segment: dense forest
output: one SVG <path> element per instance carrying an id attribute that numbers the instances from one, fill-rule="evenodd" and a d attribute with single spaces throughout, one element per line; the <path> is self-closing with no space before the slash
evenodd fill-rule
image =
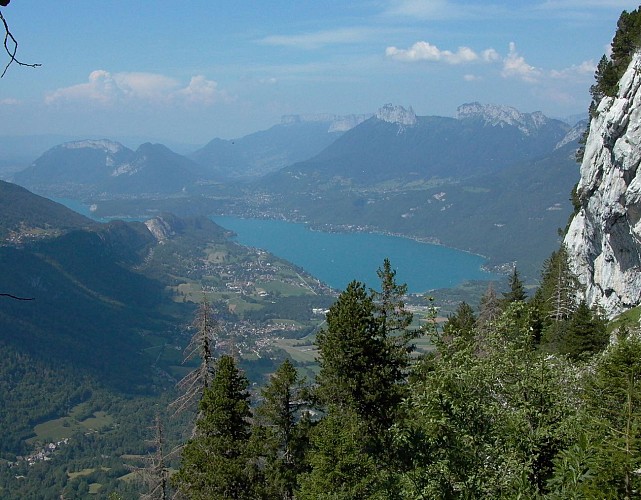
<path id="1" fill-rule="evenodd" d="M 641 340 L 622 324 L 612 334 L 616 341 L 610 344 L 606 323 L 598 312 L 575 300 L 576 281 L 569 271 L 563 248 L 547 261 L 537 293 L 528 299 L 517 271 L 510 276 L 510 290 L 498 296 L 490 285 L 477 313 L 465 303 L 438 329 L 435 321 L 426 321 L 419 329 L 412 327 L 412 316 L 403 303 L 404 290 L 388 260 L 379 270 L 380 290 L 374 291 L 352 281 L 329 310 L 326 326 L 316 336 L 320 368 L 314 385 L 300 379 L 292 362 L 284 361 L 252 405 L 247 380 L 231 356 L 210 356 L 207 320 L 199 338 L 202 364 L 198 370 L 199 404 L 193 433 L 182 449 L 180 468 L 163 483 L 167 495 L 173 488 L 191 498 L 384 498 L 631 498 L 639 488 L 639 425 L 641 421 Z M 413 344 L 421 336 L 429 336 L 435 349 L 419 353 Z M 156 471 L 155 488 L 170 476 L 168 468 Z"/>
<path id="2" fill-rule="evenodd" d="M 537 292 L 530 298 L 515 268 L 506 292 L 498 294 L 490 284 L 477 310 L 464 302 L 440 325 L 435 315 L 418 326 L 404 303 L 405 286 L 399 284 L 389 260 L 379 269 L 380 285 L 377 291 L 352 281 L 329 309 L 325 326 L 316 334 L 319 369 L 314 383 L 301 377 L 292 361 L 285 360 L 262 389 L 251 385 L 235 358 L 214 349 L 222 332 L 214 310 L 204 299 L 195 316 L 193 341 L 184 354 L 199 361 L 180 383 L 177 399 L 137 398 L 117 402 L 108 394 L 84 385 L 78 391 L 91 392 L 92 404 L 75 408 L 76 421 L 108 414 L 121 424 L 103 435 L 91 433 L 77 434 L 60 452 L 69 472 L 36 462 L 24 479 L 16 479 L 15 469 L 1 469 L 7 484 L 23 485 L 19 498 L 53 497 L 63 483 L 65 498 L 85 498 L 93 485 L 100 484 L 99 497 L 132 498 L 141 493 L 150 498 L 168 498 L 177 493 L 188 498 L 347 498 L 633 498 L 640 485 L 639 425 L 641 421 L 641 341 L 623 321 L 612 332 L 598 311 L 576 301 L 577 282 L 568 267 L 563 247 L 547 260 Z M 416 349 L 417 342 L 427 336 L 433 345 L 431 349 Z M 75 459 L 88 453 L 96 458 L 94 465 Z M 147 439 L 146 452 L 141 454 L 140 443 Z M 88 396 L 80 393 L 70 406 Z"/>

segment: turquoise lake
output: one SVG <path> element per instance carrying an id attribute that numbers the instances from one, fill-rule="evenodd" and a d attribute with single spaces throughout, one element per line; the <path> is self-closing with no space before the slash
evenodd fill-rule
<path id="1" fill-rule="evenodd" d="M 419 242 L 406 238 L 370 233 L 330 233 L 310 230 L 305 224 L 278 220 L 246 219 L 235 217 L 213 216 L 212 220 L 237 234 L 236 241 L 244 245 L 263 249 L 295 264 L 334 288 L 343 290 L 351 280 L 361 281 L 374 288 L 378 286 L 377 269 L 382 265 L 385 258 L 389 258 L 397 273 L 397 282 L 407 284 L 410 293 L 422 293 L 433 289 L 452 287 L 469 280 L 490 280 L 499 279 L 496 275 L 483 271 L 481 267 L 485 261 L 483 257 L 447 247 Z"/>
<path id="2" fill-rule="evenodd" d="M 263 249 L 298 266 L 335 289 L 342 290 L 351 280 L 358 280 L 373 288 L 378 287 L 377 269 L 382 266 L 384 258 L 389 258 L 393 268 L 397 270 L 397 282 L 407 284 L 410 293 L 422 293 L 433 289 L 453 287 L 469 280 L 496 280 L 500 277 L 482 269 L 485 259 L 480 256 L 442 246 L 418 242 L 411 239 L 372 233 L 345 233 L 312 231 L 304 224 L 278 220 L 252 219 L 224 216 L 212 216 L 212 220 L 237 234 L 236 241 L 244 245 Z M 92 217 L 89 207 L 78 201 L 64 198 L 51 198 L 84 215 Z"/>

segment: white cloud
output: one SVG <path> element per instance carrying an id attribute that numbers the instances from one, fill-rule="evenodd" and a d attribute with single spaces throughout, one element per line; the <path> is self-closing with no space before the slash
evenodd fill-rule
<path id="1" fill-rule="evenodd" d="M 374 39 L 380 35 L 380 31 L 371 28 L 363 27 L 351 27 L 338 29 L 292 35 L 273 35 L 265 37 L 259 41 L 262 44 L 276 46 L 284 46 L 305 49 L 314 49 L 329 45 L 348 44 L 358 43 Z"/>
<path id="2" fill-rule="evenodd" d="M 106 106 L 110 106 L 119 103 L 139 103 L 168 104 L 180 102 L 187 103 L 197 103 L 203 105 L 211 105 L 217 102 L 230 100 L 229 96 L 223 91 L 219 90 L 217 82 L 207 79 L 201 75 L 192 77 L 189 83 L 183 87 L 177 79 L 158 74 L 138 72 L 120 73 L 112 74 L 104 70 L 96 70 L 89 74 L 87 82 L 55 90 L 46 95 L 45 102 L 51 104 L 62 102 L 70 102 L 91 103 Z"/>
<path id="3" fill-rule="evenodd" d="M 550 70 L 550 77 L 556 79 L 573 79 L 585 77 L 587 75 L 593 75 L 596 69 L 596 65 L 593 60 L 589 60 L 577 65 L 573 65 L 567 68 L 560 70 Z"/>
<path id="4" fill-rule="evenodd" d="M 7 106 L 15 106 L 21 104 L 21 101 L 17 99 L 11 98 L 3 98 L 5 99 L 0 99 L 0 105 Z"/>
<path id="5" fill-rule="evenodd" d="M 199 75 L 191 78 L 191 80 L 188 86 L 177 91 L 176 95 L 183 97 L 189 102 L 206 105 L 212 105 L 218 102 L 231 100 L 225 92 L 218 89 L 218 83 L 211 80 L 207 80 L 204 76 Z"/>
<path id="6" fill-rule="evenodd" d="M 396 60 L 410 62 L 421 61 L 444 62 L 451 65 L 470 63 L 479 60 L 479 55 L 468 47 L 459 47 L 457 51 L 442 50 L 426 41 L 420 41 L 415 43 L 408 49 L 400 49 L 393 46 L 387 47 L 385 52 L 386 56 Z M 489 61 L 485 53 L 489 51 L 483 51 L 482 55 L 483 61 Z M 487 49 L 491 51 L 494 49 Z"/>
<path id="7" fill-rule="evenodd" d="M 472 74 L 465 74 L 463 77 L 464 80 L 470 82 L 474 81 L 478 81 L 482 80 L 482 77 Z"/>
<path id="8" fill-rule="evenodd" d="M 88 82 L 59 89 L 49 93 L 45 98 L 45 102 L 49 104 L 60 101 L 86 101 L 104 104 L 108 104 L 114 102 L 117 98 L 120 90 L 110 74 L 103 70 L 97 70 L 90 73 Z"/>
<path id="9" fill-rule="evenodd" d="M 509 45 L 509 52 L 503 63 L 503 68 L 501 74 L 504 78 L 516 78 L 529 83 L 536 83 L 541 76 L 542 72 L 536 68 L 527 63 L 524 58 L 517 53 L 515 43 L 511 42 Z"/>
<path id="10" fill-rule="evenodd" d="M 113 80 L 116 86 L 116 91 L 121 93 L 125 96 L 140 100 L 154 101 L 157 102 L 169 100 L 173 92 L 180 84 L 174 79 L 163 75 L 148 73 L 134 72 L 132 73 L 118 73 L 113 75 Z"/>
<path id="11" fill-rule="evenodd" d="M 483 51 L 482 50 L 481 56 L 484 62 L 493 62 L 497 61 L 501 58 L 500 57 L 497 51 L 491 48 Z"/>

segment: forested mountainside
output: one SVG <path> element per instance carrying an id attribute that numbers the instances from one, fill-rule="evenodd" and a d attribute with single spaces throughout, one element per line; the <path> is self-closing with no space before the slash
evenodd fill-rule
<path id="1" fill-rule="evenodd" d="M 148 219 L 160 211 L 186 215 L 235 214 L 240 216 L 285 218 L 335 230 L 347 228 L 393 233 L 435 242 L 486 256 L 494 269 L 506 269 L 516 262 L 530 282 L 534 280 L 544 259 L 557 245 L 556 229 L 563 228 L 572 210 L 568 193 L 579 177 L 573 154 L 582 131 L 539 113 L 522 113 L 512 107 L 471 103 L 459 107 L 457 117 L 419 116 L 399 106 L 385 105 L 372 117 L 328 117 L 324 119 L 291 118 L 271 129 L 231 141 L 214 140 L 187 159 L 159 145 L 144 144 L 135 152 L 113 141 L 82 141 L 63 144 L 44 153 L 31 167 L 15 175 L 16 181 L 43 194 L 81 199 L 95 208 L 97 216 L 132 216 Z M 287 159 L 303 160 L 280 168 Z"/>
<path id="2" fill-rule="evenodd" d="M 214 139 L 190 155 L 192 159 L 222 179 L 247 179 L 259 177 L 294 163 L 310 158 L 328 146 L 346 130 L 360 121 L 359 117 L 316 116 L 304 117 L 293 115 L 283 117 L 282 123 L 265 130 L 232 140 Z"/>
<path id="3" fill-rule="evenodd" d="M 412 303 L 390 260 L 382 262 L 374 288 L 354 280 L 336 297 L 313 278 L 261 250 L 243 248 L 229 241 L 230 234 L 206 218 L 158 214 L 145 222 L 93 223 L 81 217 L 66 220 L 66 210 L 15 187 L 2 185 L 20 210 L 3 219 L 0 276 L 13 297 L 0 297 L 0 426 L 7 437 L 0 442 L 0 495 L 4 498 L 166 498 L 175 494 L 193 498 L 381 499 L 456 498 L 634 498 L 640 490 L 641 344 L 638 310 L 610 322 L 590 288 L 599 276 L 617 274 L 608 266 L 614 259 L 621 271 L 637 247 L 627 240 L 587 264 L 587 278 L 583 263 L 598 252 L 581 254 L 577 237 L 610 234 L 601 239 L 609 244 L 636 227 L 633 169 L 639 148 L 634 133 L 636 74 L 640 36 L 627 36 L 631 70 L 622 72 L 615 97 L 603 90 L 587 136 L 581 180 L 573 197 L 576 212 L 564 242 L 544 262 L 536 291 L 525 286 L 518 268 L 513 266 L 505 292 L 498 293 L 490 283 L 477 308 L 463 302 L 447 318 L 439 317 L 433 298 L 427 298 L 427 315 Z M 622 16 L 613 47 L 613 68 L 619 63 L 622 30 L 641 34 L 641 9 Z M 406 128 L 420 121 L 410 110 L 385 108 L 378 117 Z M 500 167 L 474 179 L 474 187 L 488 189 L 507 172 Z M 543 123 L 538 114 L 523 120 L 516 128 Z M 524 164 L 550 168 L 551 156 Z M 571 147 L 560 145 L 557 154 L 567 159 Z M 623 309 L 636 304 L 633 299 L 612 304 Z M 447 192 L 433 202 L 445 203 Z"/>
<path id="4" fill-rule="evenodd" d="M 266 253 L 248 249 L 230 241 L 230 233 L 204 217 L 179 218 L 165 213 L 143 222 L 97 223 L 15 185 L 1 182 L 5 207 L 1 234 L 5 236 L 0 245 L 0 356 L 3 360 L 0 369 L 0 428 L 4 429 L 0 447 L 0 497 L 5 498 L 50 498 L 80 494 L 85 477 L 66 477 L 64 470 L 91 468 L 96 462 L 115 471 L 100 478 L 101 483 L 119 485 L 119 491 L 136 491 L 117 479 L 128 474 L 121 455 L 146 453 L 147 421 L 153 420 L 154 408 L 165 408 L 176 383 L 194 362 L 182 363 L 195 307 L 205 293 L 217 311 L 217 320 L 229 332 L 228 324 L 234 324 L 233 334 L 219 338 L 222 352 L 237 352 L 245 373 L 258 384 L 286 355 L 271 339 L 303 336 L 321 320 L 311 309 L 324 309 L 333 301 L 329 290 L 298 269 Z M 169 439 L 176 444 L 184 424 L 181 416 L 167 427 Z M 26 471 L 38 471 L 18 480 Z M 43 476 L 50 486 L 43 489 Z"/>
<path id="5" fill-rule="evenodd" d="M 546 260 L 537 292 L 529 297 L 516 269 L 511 274 L 509 291 L 499 296 L 490 285 L 477 311 L 463 302 L 441 327 L 429 319 L 418 329 L 412 327 L 412 316 L 403 302 L 405 293 L 388 261 L 379 269 L 380 289 L 368 291 L 363 283 L 351 282 L 328 311 L 326 324 L 316 334 L 319 371 L 312 386 L 302 383 L 290 362 L 283 363 L 264 390 L 257 406 L 251 409 L 247 381 L 228 355 L 213 360 L 203 355 L 201 372 L 213 374 L 201 387 L 199 410 L 192 438 L 186 442 L 178 471 L 169 486 L 190 497 L 289 498 L 634 498 L 641 486 L 637 472 L 641 459 L 637 444 L 641 394 L 641 345 L 638 316 L 623 317 L 609 327 L 603 310 L 586 302 L 572 249 L 563 245 Z M 426 335 L 432 341 L 432 350 L 413 355 L 414 343 Z M 588 210 L 580 183 L 576 208 L 583 217 Z M 590 140 L 599 124 L 593 120 L 584 158 L 592 157 Z M 628 143 L 628 152 L 638 149 L 636 143 Z M 597 113 L 612 101 L 597 106 Z M 631 14 L 638 21 L 641 10 Z M 635 41 L 629 49 L 640 49 Z M 199 336 L 203 346 L 207 335 Z"/>
<path id="6" fill-rule="evenodd" d="M 105 192 L 118 195 L 172 194 L 193 186 L 200 178 L 210 178 L 198 164 L 181 155 L 176 154 L 163 145 L 146 143 L 139 146 L 135 152 L 119 143 L 107 140 L 88 140 L 65 143 L 47 151 L 33 162 L 28 168 L 15 174 L 14 180 L 29 189 L 62 197 L 85 197 Z"/>
<path id="7" fill-rule="evenodd" d="M 49 235 L 52 231 L 65 231 L 70 229 L 94 226 L 94 221 L 46 198 L 31 196 L 27 190 L 17 185 L 0 180 L 0 242 L 8 239 L 24 237 L 26 232 L 32 237 Z"/>

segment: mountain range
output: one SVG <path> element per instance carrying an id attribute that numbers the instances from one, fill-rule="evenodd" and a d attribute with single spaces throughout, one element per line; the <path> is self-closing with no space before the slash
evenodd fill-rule
<path id="1" fill-rule="evenodd" d="M 585 123 L 571 127 L 562 121 L 549 119 L 540 113 L 524 114 L 512 108 L 474 103 L 459 107 L 458 118 L 418 117 L 410 110 L 387 105 L 374 116 L 343 135 L 314 158 L 287 167 L 256 181 L 247 192 L 259 192 L 267 202 L 258 209 L 329 227 L 381 231 L 424 239 L 487 256 L 492 267 L 510 267 L 515 263 L 531 279 L 537 276 L 541 263 L 558 244 L 557 229 L 565 227 L 571 210 L 569 195 L 578 178 L 578 169 L 574 157 Z"/>
<path id="2" fill-rule="evenodd" d="M 322 227 L 383 231 L 428 240 L 487 255 L 496 267 L 515 262 L 531 277 L 556 244 L 556 228 L 565 226 L 571 207 L 567 197 L 579 174 L 574 159 L 578 129 L 539 114 L 524 114 L 510 108 L 472 104 L 460 108 L 458 118 L 416 116 L 412 110 L 388 104 L 372 115 L 337 119 L 289 118 L 276 127 L 238 141 L 215 141 L 187 158 L 161 145 L 146 143 L 134 150 L 109 139 L 67 142 L 51 148 L 15 177 L 15 181 L 40 193 L 79 199 L 113 211 L 102 215 L 143 214 L 146 222 L 96 222 L 19 186 L 0 181 L 0 292 L 34 300 L 0 300 L 0 400 L 0 425 L 7 436 L 0 445 L 0 458 L 27 453 L 37 424 L 65 418 L 78 402 L 96 402 L 92 393 L 99 389 L 131 400 L 170 387 L 186 371 L 179 363 L 186 340 L 184 328 L 193 315 L 193 295 L 206 286 L 222 288 L 221 297 L 232 297 L 221 311 L 229 316 L 288 318 L 285 308 L 305 313 L 331 299 L 328 295 L 288 296 L 284 275 L 299 285 L 303 270 L 285 270 L 270 296 L 262 304 L 259 296 L 228 291 L 225 285 L 236 286 L 227 271 L 213 270 L 212 265 L 237 265 L 240 281 L 250 280 L 245 274 L 267 258 L 263 252 L 258 258 L 228 241 L 228 233 L 205 217 L 215 212 L 254 216 L 284 216 Z M 258 358 L 261 376 L 272 369 L 278 353 Z M 179 215 L 163 214 L 169 206 Z M 251 341 L 253 333 L 239 342 Z"/>
<path id="3" fill-rule="evenodd" d="M 579 175 L 573 158 L 584 124 L 573 126 L 560 120 L 549 118 L 539 112 L 525 114 L 511 107 L 470 103 L 459 106 L 456 117 L 417 116 L 412 109 L 387 104 L 371 115 L 325 116 L 288 116 L 272 128 L 231 141 L 216 139 L 186 157 L 175 153 L 162 145 L 145 143 L 134 151 L 110 140 L 68 142 L 48 150 L 13 180 L 38 193 L 96 203 L 101 216 L 127 215 L 150 216 L 160 210 L 184 214 L 234 213 L 245 216 L 280 216 L 322 225 L 352 226 L 416 237 L 485 255 L 494 267 L 516 262 L 534 277 L 542 261 L 556 245 L 556 229 L 564 226 L 571 211 L 568 196 Z M 533 250 L 531 243 L 538 239 L 544 241 Z"/>
<path id="4" fill-rule="evenodd" d="M 398 106 L 387 105 L 380 109 L 377 114 L 346 133 L 314 157 L 287 167 L 270 176 L 264 185 L 285 191 L 307 187 L 349 184 L 355 187 L 370 186 L 380 183 L 392 181 L 396 184 L 430 181 L 436 179 L 458 179 L 490 173 L 551 153 L 570 130 L 569 125 L 558 120 L 549 119 L 540 113 L 523 114 L 512 108 L 497 106 L 484 106 L 475 103 L 459 107 L 457 119 L 434 116 L 418 117 L 411 111 Z"/>
<path id="5" fill-rule="evenodd" d="M 80 197 L 95 196 L 105 193 L 117 196 L 126 195 L 173 194 L 194 185 L 203 175 L 201 167 L 191 160 L 170 150 L 163 145 L 147 143 L 140 145 L 135 152 L 119 143 L 107 140 L 85 140 L 65 143 L 50 149 L 37 159 L 26 169 L 15 174 L 14 181 L 35 191 L 53 193 L 59 196 Z"/>
<path id="6" fill-rule="evenodd" d="M 235 180 L 259 177 L 315 155 L 329 145 L 344 132 L 359 122 L 360 117 L 354 116 L 343 117 L 322 115 L 312 116 L 289 115 L 282 118 L 282 122 L 264 131 L 260 131 L 235 140 L 214 139 L 201 148 L 189 155 L 191 159 L 204 166 L 215 175 L 227 180 Z"/>

